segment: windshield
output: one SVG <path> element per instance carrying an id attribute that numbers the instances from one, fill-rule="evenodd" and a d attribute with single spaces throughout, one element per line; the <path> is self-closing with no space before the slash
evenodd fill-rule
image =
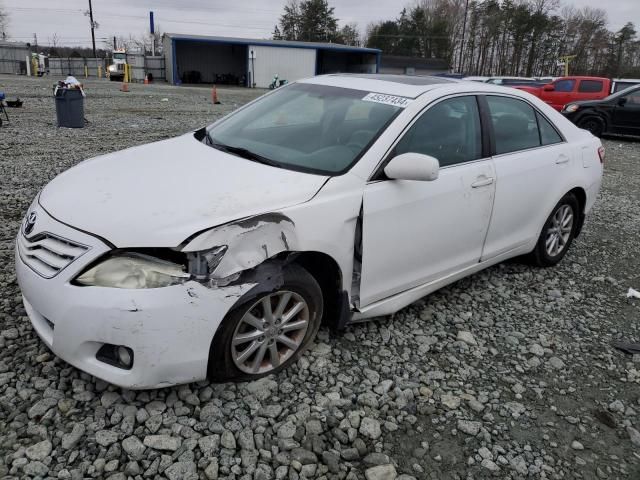
<path id="1" fill-rule="evenodd" d="M 337 174 L 345 171 L 355 163 L 369 146 L 400 111 L 402 107 L 364 99 L 370 92 L 310 84 L 294 84 L 278 90 L 232 115 L 227 119 L 207 130 L 208 141 L 212 146 L 248 159 L 284 168 L 324 174 Z M 393 97 L 397 101 L 407 100 Z"/>
<path id="2" fill-rule="evenodd" d="M 122 60 L 126 59 L 126 54 L 124 53 L 114 53 L 113 56 L 114 59 Z"/>

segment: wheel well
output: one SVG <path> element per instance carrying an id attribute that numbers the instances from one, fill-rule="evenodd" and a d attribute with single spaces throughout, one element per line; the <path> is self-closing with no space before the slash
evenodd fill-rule
<path id="1" fill-rule="evenodd" d="M 576 187 L 568 192 L 574 195 L 578 201 L 580 209 L 580 213 L 576 233 L 576 238 L 580 234 L 584 221 L 585 216 L 585 212 L 584 212 L 586 204 L 586 193 L 584 189 L 580 187 Z"/>
<path id="2" fill-rule="evenodd" d="M 597 119 L 598 121 L 602 122 L 603 128 L 606 129 L 607 127 L 607 120 L 601 115 L 595 112 L 587 112 L 578 119 L 577 124 L 581 124 L 586 121 L 593 118 L 593 119 Z"/>
<path id="3" fill-rule="evenodd" d="M 340 269 L 336 261 L 328 255 L 320 252 L 303 252 L 295 256 L 293 262 L 305 268 L 316 280 L 320 286 L 323 294 L 323 315 L 322 324 L 329 325 L 333 325 L 341 316 L 343 306 L 341 301 L 342 297 L 342 277 Z"/>

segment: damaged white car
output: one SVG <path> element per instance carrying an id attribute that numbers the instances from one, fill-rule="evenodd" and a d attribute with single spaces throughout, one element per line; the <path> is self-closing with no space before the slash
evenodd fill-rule
<path id="1" fill-rule="evenodd" d="M 313 340 L 321 323 L 337 326 L 395 312 L 436 289 L 511 257 L 528 254 L 541 267 L 559 262 L 580 230 L 600 187 L 605 152 L 597 138 L 575 126 L 541 101 L 521 91 L 483 84 L 425 77 L 366 75 L 329 75 L 298 82 L 271 92 L 208 127 L 179 137 L 90 159 L 58 176 L 42 190 L 28 211 L 16 241 L 16 268 L 26 311 L 38 335 L 61 359 L 108 382 L 130 388 L 151 388 L 211 378 L 216 381 L 250 379 L 280 371 L 290 365 Z"/>

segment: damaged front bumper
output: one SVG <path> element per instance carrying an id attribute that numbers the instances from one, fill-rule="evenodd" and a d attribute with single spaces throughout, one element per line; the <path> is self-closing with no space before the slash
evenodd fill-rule
<path id="1" fill-rule="evenodd" d="M 251 288 L 250 284 L 211 289 L 194 282 L 159 289 L 137 290 L 111 289 L 96 287 L 79 287 L 65 283 L 53 286 L 51 281 L 37 276 L 17 257 L 16 264 L 18 281 L 22 290 L 25 308 L 34 328 L 40 337 L 55 354 L 72 365 L 101 379 L 122 387 L 134 389 L 154 388 L 206 379 L 211 342 L 220 323 L 239 298 Z M 130 348 L 133 353 L 133 364 L 129 370 L 98 359 L 98 352 L 105 344 Z"/>
<path id="2" fill-rule="evenodd" d="M 108 251 L 109 247 L 96 238 L 59 223 L 38 207 L 38 227 L 44 231 L 53 231 L 62 238 L 71 238 L 88 247 L 88 251 L 52 278 L 45 278 L 24 262 L 16 243 L 16 272 L 26 311 L 36 332 L 55 354 L 70 364 L 103 380 L 125 388 L 137 389 L 161 387 L 205 379 L 212 340 L 221 322 L 239 299 L 256 284 L 248 283 L 209 288 L 195 281 L 163 288 L 131 289 L 79 286 L 72 284 L 73 278 L 89 264 Z M 126 347 L 132 354 L 132 364 L 127 368 L 106 360 L 99 352 L 104 346 L 110 347 Z"/>

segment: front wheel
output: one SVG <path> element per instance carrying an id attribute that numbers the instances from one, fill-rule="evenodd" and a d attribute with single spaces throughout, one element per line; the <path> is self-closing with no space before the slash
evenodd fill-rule
<path id="1" fill-rule="evenodd" d="M 595 136 L 600 138 L 604 132 L 605 126 L 603 120 L 595 116 L 590 116 L 581 120 L 578 125 L 581 128 L 587 130 Z"/>
<path id="2" fill-rule="evenodd" d="M 579 202 L 573 193 L 567 193 L 556 205 L 546 221 L 534 250 L 531 254 L 532 260 L 539 266 L 544 267 L 553 266 L 562 260 L 569 248 L 575 236 L 577 230 L 580 212 Z"/>
<path id="3" fill-rule="evenodd" d="M 272 291 L 248 298 L 229 313 L 219 328 L 212 343 L 209 362 L 209 378 L 213 381 L 252 380 L 281 371 L 297 360 L 317 334 L 323 314 L 323 301 L 322 292 L 315 278 L 302 267 L 294 265 L 285 266 L 283 284 Z"/>

